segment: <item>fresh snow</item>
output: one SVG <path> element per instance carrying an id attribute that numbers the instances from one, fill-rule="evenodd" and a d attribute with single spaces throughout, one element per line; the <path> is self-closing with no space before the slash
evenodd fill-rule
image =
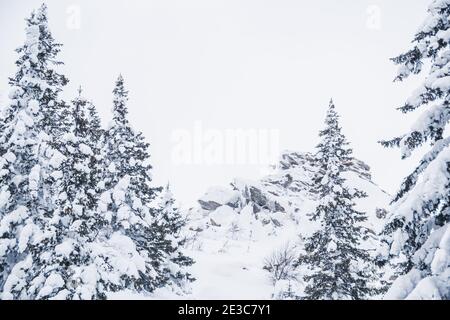
<path id="1" fill-rule="evenodd" d="M 290 244 L 301 248 L 305 237 L 312 234 L 319 225 L 310 221 L 308 214 L 314 211 L 316 199 L 314 194 L 310 193 L 306 185 L 310 182 L 312 168 L 304 159 L 309 157 L 309 154 L 285 153 L 284 159 L 296 157 L 297 163 L 286 169 L 279 169 L 278 172 L 254 182 L 239 180 L 232 183 L 233 188 L 213 188 L 218 191 L 215 196 L 210 188 L 201 201 L 229 202 L 227 196 L 240 194 L 239 199 L 233 198 L 234 202 L 240 202 L 242 207 L 234 208 L 224 204 L 211 211 L 200 208 L 188 212 L 192 221 L 189 226 L 190 232 L 190 240 L 186 246 L 187 252 L 196 262 L 192 267 L 192 274 L 197 279 L 192 285 L 192 291 L 188 298 L 195 299 L 273 299 L 279 290 L 285 290 L 289 284 L 301 289 L 304 285 L 301 280 L 272 283 L 269 272 L 263 269 L 265 259 L 278 249 Z M 384 220 L 376 217 L 376 210 L 388 207 L 390 196 L 365 176 L 364 170 L 360 172 L 347 172 L 348 185 L 366 191 L 370 197 L 357 200 L 357 208 L 366 211 L 369 219 L 366 224 L 375 234 L 382 228 Z M 264 196 L 279 194 L 267 202 L 275 201 L 285 207 L 286 212 L 275 211 L 254 213 L 251 202 L 245 206 L 242 193 L 247 191 L 252 185 L 262 189 Z M 372 237 L 363 245 L 374 253 L 378 243 Z M 288 175 L 296 178 L 291 182 L 292 190 L 283 186 L 284 177 Z M 298 190 L 296 186 L 301 186 L 305 189 Z M 293 203 L 290 207 L 287 203 Z"/>
<path id="2" fill-rule="evenodd" d="M 350 156 L 331 104 L 318 154 L 285 151 L 271 173 L 256 180 L 236 179 L 227 186 L 212 187 L 199 199 L 196 207 L 186 210 L 177 208 L 169 186 L 164 191 L 153 184 L 148 146 L 143 135 L 132 128 L 127 117 L 128 92 L 120 74 L 113 92 L 113 120 L 107 130 L 103 130 L 93 104 L 80 95 L 71 104 L 60 100 L 59 96 L 67 82 L 65 76 L 57 73 L 59 45 L 54 40 L 48 27 L 47 8 L 44 4 L 26 20 L 25 43 L 18 49 L 17 72 L 10 80 L 9 103 L 0 112 L 0 273 L 1 299 L 91 299 L 96 298 L 123 299 L 274 299 L 295 298 L 320 290 L 321 280 L 305 283 L 304 276 L 320 269 L 322 277 L 346 275 L 343 282 L 353 292 L 324 292 L 308 297 L 331 298 L 382 298 L 369 290 L 372 275 L 366 275 L 374 264 L 383 264 L 384 278 L 389 284 L 384 299 L 448 299 L 450 278 L 450 225 L 449 221 L 450 140 L 448 136 L 450 77 L 450 31 L 448 27 L 450 0 L 434 0 L 429 7 L 427 17 L 415 36 L 413 48 L 393 60 L 399 67 L 397 81 L 419 74 L 429 65 L 429 71 L 421 84 L 409 97 L 401 110 L 406 113 L 420 108 L 422 112 L 406 133 L 382 144 L 399 147 L 403 158 L 410 157 L 415 150 L 425 144 L 432 145 L 414 171 L 404 181 L 394 200 L 372 181 L 369 166 Z M 284 252 L 289 255 L 288 271 L 280 280 L 274 273 L 272 260 Z M 335 266 L 351 253 L 351 260 L 337 275 Z M 356 228 L 359 214 L 367 215 L 367 221 L 361 222 L 364 232 Z M 313 254 L 294 269 L 292 264 L 306 253 Z M 355 254 L 361 249 L 371 256 L 367 257 Z M 191 284 L 189 275 L 197 279 Z"/>

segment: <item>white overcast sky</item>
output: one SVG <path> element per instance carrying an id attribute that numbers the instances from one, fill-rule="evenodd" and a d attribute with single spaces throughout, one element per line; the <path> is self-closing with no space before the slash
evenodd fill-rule
<path id="1" fill-rule="evenodd" d="M 65 99 L 73 98 L 79 85 L 83 85 L 86 96 L 93 100 L 106 124 L 111 116 L 111 92 L 118 74 L 123 73 L 130 93 L 130 119 L 136 129 L 143 131 L 150 144 L 155 182 L 162 184 L 170 181 L 178 200 L 190 205 L 210 186 L 228 184 L 234 177 L 255 178 L 262 173 L 259 166 L 227 165 L 216 166 L 194 165 L 175 165 L 171 160 L 173 145 L 171 137 L 174 130 L 185 129 L 193 131 L 195 121 L 201 121 L 205 129 L 280 129 L 280 149 L 311 151 L 318 142 L 317 133 L 322 126 L 329 99 L 333 97 L 341 115 L 344 132 L 352 144 L 356 156 L 371 166 L 375 182 L 390 192 L 395 192 L 404 176 L 410 172 L 418 157 L 402 162 L 398 150 L 386 150 L 377 144 L 378 140 L 392 137 L 403 132 L 410 126 L 414 116 L 407 118 L 394 109 L 402 105 L 417 83 L 418 79 L 401 84 L 392 83 L 397 69 L 388 59 L 407 49 L 414 34 L 424 18 L 430 0 L 321 0 L 309 1 L 287 0 L 115 0 L 47 0 L 53 36 L 64 45 L 61 58 L 65 63 L 63 71 L 71 81 L 64 94 Z M 0 101 L 5 104 L 8 89 L 7 78 L 15 73 L 15 49 L 24 41 L 24 19 L 42 1 L 34 0 L 0 0 Z M 80 8 L 80 29 L 73 28 L 73 8 Z"/>

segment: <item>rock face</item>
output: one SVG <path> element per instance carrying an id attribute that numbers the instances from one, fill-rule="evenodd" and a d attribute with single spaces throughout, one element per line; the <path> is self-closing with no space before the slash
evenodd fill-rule
<path id="1" fill-rule="evenodd" d="M 317 160 L 312 153 L 291 152 L 287 151 L 283 153 L 277 166 L 274 167 L 274 173 L 256 181 L 248 181 L 240 179 L 235 179 L 228 188 L 216 187 L 209 189 L 205 195 L 198 200 L 204 217 L 213 214 L 213 224 L 221 224 L 216 222 L 220 220 L 215 211 L 224 206 L 231 208 L 238 215 L 244 210 L 253 214 L 255 219 L 265 224 L 270 223 L 276 228 L 283 225 L 271 215 L 281 213 L 289 215 L 293 215 L 307 211 L 318 198 L 313 187 L 313 178 L 319 169 L 317 165 Z M 370 167 L 360 160 L 354 159 L 348 164 L 348 173 L 355 178 L 374 185 L 371 180 Z M 376 216 L 375 209 L 373 215 L 381 219 L 379 212 Z"/>
<path id="2" fill-rule="evenodd" d="M 309 153 L 289 152 L 285 152 L 281 157 L 278 167 L 281 170 L 286 170 L 286 171 L 297 168 L 302 168 L 307 171 L 316 172 L 317 168 L 317 160 L 313 154 Z M 370 171 L 370 167 L 362 161 L 354 158 L 350 162 L 346 164 L 349 170 L 350 171 L 355 173 L 361 178 L 370 181 L 372 179 Z"/>
<path id="3" fill-rule="evenodd" d="M 314 212 L 317 204 L 318 196 L 313 189 L 313 178 L 318 169 L 315 157 L 311 153 L 285 152 L 271 174 L 256 180 L 235 179 L 226 187 L 213 187 L 199 201 L 199 206 L 186 212 L 190 219 L 186 236 L 186 245 L 195 261 L 193 275 L 197 280 L 193 285 L 193 294 L 195 298 L 244 299 L 270 299 L 277 296 L 277 292 L 287 291 L 291 284 L 299 290 L 303 290 L 301 282 L 295 283 L 279 281 L 274 287 L 268 272 L 263 269 L 265 261 L 281 248 L 291 247 L 302 251 L 305 238 L 312 234 L 320 225 L 310 219 L 309 214 Z M 369 167 L 361 161 L 354 159 L 349 164 L 349 171 L 345 173 L 345 178 L 353 185 L 366 192 L 370 197 L 356 201 L 359 210 L 367 212 L 368 218 L 366 226 L 373 231 L 363 245 L 372 253 L 379 244 L 376 235 L 383 224 L 385 213 L 382 209 L 387 207 L 390 197 L 371 181 Z"/>
<path id="4" fill-rule="evenodd" d="M 263 190 L 260 186 L 248 185 L 243 185 L 243 188 L 240 190 L 237 181 L 231 184 L 236 190 L 240 191 L 241 197 L 241 201 L 240 202 L 244 205 L 251 205 L 255 214 L 263 210 L 272 211 L 276 211 L 285 212 L 284 206 L 282 206 L 275 200 L 269 195 L 271 194 L 265 195 Z"/>
<path id="5" fill-rule="evenodd" d="M 200 199 L 198 201 L 202 209 L 209 211 L 213 211 L 223 205 L 227 205 L 233 208 L 238 208 L 240 199 L 239 193 L 228 188 L 218 187 L 214 187 L 209 189 L 205 195 Z"/>

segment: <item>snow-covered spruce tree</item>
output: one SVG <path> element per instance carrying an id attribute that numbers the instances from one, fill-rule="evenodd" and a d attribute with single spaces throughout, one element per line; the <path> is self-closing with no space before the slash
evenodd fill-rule
<path id="1" fill-rule="evenodd" d="M 186 224 L 186 220 L 181 214 L 175 204 L 175 200 L 172 192 L 168 184 L 162 193 L 160 206 L 154 223 L 156 231 L 157 239 L 156 243 L 158 248 L 167 254 L 168 258 L 165 266 L 163 270 L 165 277 L 164 281 L 176 285 L 173 287 L 178 287 L 182 288 L 185 283 L 194 280 L 188 272 L 184 268 L 193 264 L 193 260 L 182 252 L 186 240 L 181 231 Z"/>
<path id="2" fill-rule="evenodd" d="M 46 218 L 43 222 L 43 226 L 50 236 L 47 242 L 34 245 L 31 257 L 32 264 L 40 267 L 22 270 L 23 277 L 29 279 L 22 284 L 21 295 L 13 298 L 42 299 L 82 299 L 105 298 L 100 284 L 97 280 L 95 267 L 91 253 L 89 243 L 95 239 L 99 230 L 104 224 L 96 210 L 98 195 L 96 191 L 98 161 L 95 155 L 98 151 L 97 141 L 93 141 L 91 134 L 98 130 L 98 123 L 90 119 L 93 106 L 82 97 L 80 91 L 79 95 L 73 102 L 73 106 L 65 121 L 72 124 L 65 133 L 61 132 L 59 137 L 48 142 L 55 148 L 48 148 L 46 153 L 41 157 L 42 166 L 41 175 L 47 200 L 45 204 Z M 40 255 L 34 255 L 35 250 Z"/>
<path id="3" fill-rule="evenodd" d="M 356 210 L 354 200 L 366 196 L 363 192 L 348 186 L 342 175 L 346 169 L 346 165 L 352 153 L 339 125 L 339 117 L 331 100 L 325 122 L 326 128 L 320 132 L 321 141 L 318 147 L 317 157 L 320 168 L 315 178 L 316 190 L 320 199 L 317 207 L 311 218 L 320 222 L 321 226 L 312 236 L 305 241 L 305 252 L 301 256 L 296 264 L 304 264 L 312 271 L 303 278 L 307 284 L 303 298 L 313 300 L 364 299 L 369 297 L 376 292 L 372 285 L 371 272 L 373 268 L 373 264 L 368 253 L 360 248 L 360 244 L 366 235 L 366 230 L 360 224 L 367 219 L 364 213 Z"/>
<path id="4" fill-rule="evenodd" d="M 79 92 L 79 97 L 73 101 L 74 108 L 75 136 L 79 136 L 92 151 L 92 155 L 90 161 L 91 177 L 90 175 L 92 189 L 91 192 L 94 191 L 98 194 L 100 189 L 99 184 L 101 181 L 103 173 L 103 162 L 104 158 L 102 153 L 104 142 L 105 133 L 101 125 L 101 121 L 96 108 L 94 104 L 82 96 L 82 90 L 80 87 Z"/>
<path id="5" fill-rule="evenodd" d="M 404 114 L 422 109 L 422 113 L 407 133 L 390 141 L 381 142 L 386 147 L 400 147 L 404 159 L 419 147 L 427 143 L 432 145 L 417 167 L 403 182 L 392 203 L 391 214 L 383 232 L 385 245 L 384 252 L 380 252 L 380 259 L 389 261 L 395 276 L 402 275 L 396 279 L 386 295 L 390 299 L 417 298 L 450 299 L 450 151 L 450 138 L 447 131 L 450 118 L 450 1 L 436 0 L 429 6 L 427 19 L 415 36 L 412 49 L 391 60 L 400 67 L 396 81 L 402 81 L 412 74 L 427 74 L 425 80 L 400 109 Z M 428 70 L 424 70 L 425 65 L 430 66 Z"/>
<path id="6" fill-rule="evenodd" d="M 105 285 L 107 290 L 114 291 L 128 289 L 140 292 L 150 292 L 159 287 L 167 285 L 170 278 L 178 278 L 178 271 L 167 267 L 174 253 L 165 251 L 166 247 L 161 244 L 161 239 L 168 239 L 160 234 L 161 229 L 155 224 L 159 210 L 152 205 L 161 189 L 152 187 L 151 168 L 149 161 L 148 144 L 141 133 L 136 133 L 131 127 L 127 118 L 127 107 L 128 93 L 125 89 L 123 77 L 119 76 L 114 90 L 113 115 L 113 121 L 105 136 L 105 171 L 101 184 L 105 190 L 102 194 L 99 205 L 99 212 L 109 224 L 107 228 L 103 229 L 99 239 L 115 248 L 115 253 L 100 247 L 95 250 L 104 259 L 98 266 L 102 278 L 106 278 Z M 123 267 L 124 262 L 129 266 L 125 270 Z"/>
<path id="7" fill-rule="evenodd" d="M 97 142 L 92 134 L 97 132 L 97 123 L 91 123 L 88 106 L 91 104 L 83 97 L 81 88 L 77 97 L 72 102 L 72 111 L 71 118 L 72 126 L 70 131 L 65 133 L 60 139 L 63 143 L 58 151 L 52 159 L 51 164 L 56 172 L 51 175 L 54 193 L 55 211 L 53 215 L 53 219 L 59 219 L 64 216 L 68 216 L 69 219 L 80 219 L 80 229 L 78 230 L 81 235 L 87 235 L 92 228 L 85 225 L 97 206 L 97 176 L 95 170 L 99 165 L 95 155 L 99 152 Z"/>
<path id="8" fill-rule="evenodd" d="M 45 259 L 44 248 L 54 240 L 55 229 L 47 226 L 46 221 L 51 215 L 45 187 L 45 168 L 52 149 L 49 145 L 54 137 L 67 127 L 63 119 L 67 114 L 67 107 L 57 96 L 67 82 L 64 76 L 57 73 L 54 68 L 60 64 L 57 59 L 60 45 L 55 42 L 48 28 L 46 5 L 42 5 L 39 9 L 33 12 L 27 21 L 25 45 L 17 49 L 19 57 L 16 63 L 18 69 L 14 77 L 10 78 L 11 91 L 9 96 L 10 102 L 5 111 L 2 136 L 2 154 L 0 162 L 0 289 L 3 298 L 29 298 L 26 285 L 32 283 L 34 271 L 38 270 Z"/>
<path id="9" fill-rule="evenodd" d="M 49 174 L 47 180 L 52 205 L 51 209 L 52 215 L 48 222 L 49 226 L 55 230 L 52 243 L 46 246 L 43 256 L 42 266 L 34 276 L 33 280 L 29 285 L 28 293 L 32 299 L 84 299 L 105 298 L 102 286 L 97 279 L 89 244 L 96 239 L 98 233 L 105 223 L 96 212 L 99 195 L 97 191 L 99 160 L 95 157 L 98 153 L 98 142 L 94 140 L 99 130 L 97 119 L 91 120 L 91 113 L 95 111 L 95 107 L 84 98 L 80 88 L 78 97 L 72 101 L 72 111 L 70 116 L 71 130 L 59 137 L 59 150 L 53 150 L 52 157 L 49 163 Z"/>

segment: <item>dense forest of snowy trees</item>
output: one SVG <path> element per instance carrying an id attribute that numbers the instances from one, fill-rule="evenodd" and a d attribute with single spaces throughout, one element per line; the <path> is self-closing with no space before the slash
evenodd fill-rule
<path id="1" fill-rule="evenodd" d="M 341 127 L 335 105 L 331 102 L 326 115 L 325 127 L 319 134 L 321 141 L 312 157 L 299 155 L 300 165 L 290 157 L 285 169 L 302 175 L 295 189 L 290 187 L 296 177 L 291 172 L 277 181 L 266 182 L 263 187 L 234 183 L 232 192 L 221 191 L 214 200 L 204 201 L 199 220 L 206 221 L 201 227 L 191 222 L 188 215 L 178 207 L 169 185 L 165 187 L 154 185 L 148 144 L 142 133 L 134 130 L 128 118 L 128 92 L 122 74 L 117 78 L 112 98 L 112 120 L 108 128 L 103 127 L 95 106 L 80 89 L 72 101 L 65 102 L 60 96 L 69 80 L 57 68 L 64 63 L 57 60 L 61 45 L 53 37 L 49 28 L 46 4 L 36 9 L 26 21 L 26 41 L 17 51 L 16 72 L 10 79 L 9 101 L 1 107 L 0 120 L 0 299 L 107 299 L 109 294 L 126 291 L 146 295 L 163 288 L 184 296 L 203 274 L 193 276 L 190 269 L 196 264 L 186 249 L 194 246 L 198 238 L 221 234 L 217 230 L 228 223 L 224 217 L 231 213 L 248 218 L 246 227 L 251 227 L 249 242 L 256 241 L 256 228 L 264 228 L 261 238 L 276 235 L 280 228 L 299 225 L 295 214 L 304 215 L 315 227 L 300 245 L 283 255 L 285 261 L 272 260 L 266 270 L 271 272 L 284 263 L 285 275 L 272 277 L 275 283 L 289 280 L 289 289 L 276 297 L 295 299 L 450 299 L 450 139 L 447 126 L 450 119 L 450 2 L 442 0 L 434 0 L 429 8 L 427 19 L 415 36 L 412 49 L 392 60 L 401 67 L 396 80 L 401 81 L 414 74 L 427 73 L 424 82 L 400 109 L 404 113 L 424 109 L 409 133 L 381 143 L 388 147 L 400 147 L 404 159 L 427 142 L 432 145 L 414 171 L 405 179 L 384 216 L 378 217 L 384 226 L 378 234 L 367 225 L 369 213 L 358 208 L 357 202 L 372 196 L 359 188 L 360 180 L 347 180 L 347 173 L 356 173 L 359 179 L 371 182 L 363 165 L 355 160 Z M 310 203 L 314 203 L 313 210 L 294 208 L 292 197 L 307 197 L 301 188 L 307 188 Z M 232 230 L 234 242 L 243 229 L 234 221 L 224 234 L 224 238 Z M 269 197 L 283 193 L 289 200 L 286 205 Z M 283 224 L 278 217 L 281 212 L 290 221 Z M 263 191 L 274 186 L 283 192 Z M 226 252 L 227 239 L 219 252 Z"/>
<path id="2" fill-rule="evenodd" d="M 0 289 L 2 299 L 85 299 L 106 298 L 106 292 L 128 289 L 140 292 L 151 292 L 156 288 L 167 286 L 181 287 L 192 278 L 183 268 L 192 264 L 192 260 L 181 252 L 179 232 L 185 222 L 174 208 L 169 189 L 161 195 L 162 188 L 152 187 L 148 147 L 142 134 L 133 130 L 127 119 L 127 93 L 122 76 L 118 78 L 114 91 L 112 124 L 106 131 L 102 128 L 94 105 L 84 97 L 81 88 L 78 95 L 70 104 L 61 100 L 58 96 L 68 81 L 65 76 L 57 73 L 59 45 L 53 38 L 48 26 L 46 5 L 42 5 L 27 20 L 25 44 L 18 49 L 17 72 L 10 80 L 11 90 L 10 101 L 1 120 L 0 219 Z"/>

